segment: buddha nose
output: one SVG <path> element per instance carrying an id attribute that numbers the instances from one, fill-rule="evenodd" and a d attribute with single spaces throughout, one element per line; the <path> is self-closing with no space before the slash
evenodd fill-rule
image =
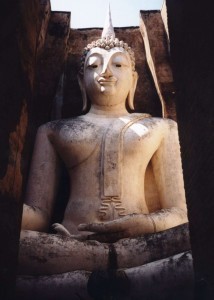
<path id="1" fill-rule="evenodd" d="M 108 63 L 107 63 L 105 64 L 104 64 L 100 75 L 104 77 L 111 77 L 112 76 L 112 72 L 110 68 Z"/>

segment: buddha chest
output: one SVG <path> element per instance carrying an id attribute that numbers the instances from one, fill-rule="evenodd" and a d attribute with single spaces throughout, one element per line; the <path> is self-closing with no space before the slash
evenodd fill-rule
<path id="1" fill-rule="evenodd" d="M 150 143 L 152 131 L 152 127 L 148 120 L 145 124 L 145 115 L 141 114 L 134 114 L 118 118 L 98 118 L 90 119 L 85 116 L 74 119 L 64 121 L 55 130 L 52 141 L 54 144 L 60 156 L 64 161 L 68 169 L 72 169 L 85 162 L 95 164 L 94 160 L 100 161 L 103 168 L 108 172 L 114 172 L 118 167 L 123 162 L 124 158 L 128 159 L 130 155 L 135 160 L 138 156 L 145 157 L 150 156 L 151 148 Z"/>
<path id="2" fill-rule="evenodd" d="M 114 215 L 116 210 L 118 216 L 126 215 L 126 210 L 121 199 L 124 199 L 124 190 L 126 190 L 127 181 L 129 178 L 129 192 L 136 190 L 141 191 L 139 201 L 144 194 L 143 179 L 146 167 L 157 147 L 158 141 L 154 142 L 155 138 L 152 133 L 154 124 L 147 117 L 147 122 L 145 122 L 145 116 L 140 114 L 133 114 L 133 115 L 122 117 L 116 119 L 98 118 L 92 120 L 82 117 L 66 122 L 55 132 L 53 141 L 60 156 L 63 160 L 72 178 L 73 194 L 73 198 L 90 199 L 99 198 L 98 202 L 100 215 L 105 219 L 110 208 Z"/>

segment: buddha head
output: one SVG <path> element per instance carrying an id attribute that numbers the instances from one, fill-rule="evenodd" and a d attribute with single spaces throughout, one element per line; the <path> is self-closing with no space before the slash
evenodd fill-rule
<path id="1" fill-rule="evenodd" d="M 116 38 L 112 24 L 110 10 L 109 9 L 105 24 L 101 38 L 87 45 L 84 50 L 81 60 L 81 65 L 79 81 L 83 99 L 83 111 L 85 111 L 87 107 L 88 98 L 90 99 L 91 103 L 106 106 L 112 106 L 123 102 L 127 105 L 129 109 L 133 110 L 134 108 L 133 102 L 138 76 L 135 70 L 135 59 L 133 50 L 124 42 Z"/>

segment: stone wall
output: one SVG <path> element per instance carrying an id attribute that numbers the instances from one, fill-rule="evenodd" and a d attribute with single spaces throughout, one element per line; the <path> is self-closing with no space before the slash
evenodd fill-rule
<path id="1" fill-rule="evenodd" d="M 213 199 L 214 191 L 214 186 L 213 182 L 214 174 L 214 100 L 214 86 L 213 82 L 214 78 L 214 37 L 213 14 L 212 1 L 207 1 L 203 7 L 201 1 L 168 0 L 166 1 L 168 12 L 169 32 L 175 79 L 177 90 L 176 105 L 183 161 L 184 177 L 190 227 L 190 233 L 196 278 L 196 288 L 195 299 L 214 299 L 214 274 L 213 270 L 214 262 L 214 239 L 213 235 L 214 229 L 214 203 Z"/>
<path id="2" fill-rule="evenodd" d="M 0 135 L 1 139 L 0 148 L 0 226 L 1 237 L 0 258 L 0 299 L 12 299 L 14 290 L 16 263 L 18 248 L 20 206 L 19 203 L 22 193 L 22 182 L 23 182 L 21 157 L 23 152 L 27 127 L 27 117 L 26 113 L 27 107 L 26 91 L 28 90 L 28 84 L 24 74 L 19 53 L 19 48 L 17 40 L 17 30 L 19 19 L 19 9 L 17 1 L 7 0 L 1 2 L 0 35 L 1 44 L 0 51 Z M 24 86 L 26 82 L 26 89 Z"/>
<path id="3" fill-rule="evenodd" d="M 140 28 L 143 38 L 144 42 L 147 61 L 148 66 L 152 75 L 156 91 L 157 91 L 159 98 L 162 103 L 163 116 L 176 120 L 175 101 L 175 91 L 172 72 L 170 55 L 169 48 L 169 41 L 168 36 L 165 25 L 162 18 L 160 11 L 141 11 Z"/>
<path id="4" fill-rule="evenodd" d="M 0 259 L 0 299 L 13 299 L 15 282 L 21 214 L 23 198 L 27 175 L 36 130 L 39 124 L 50 120 L 53 100 L 65 59 L 66 47 L 66 33 L 68 37 L 70 18 L 70 13 L 51 13 L 50 0 L 22 0 L 18 1 L 8 0 L 3 0 L 1 4 L 0 31 L 1 46 L 0 53 L 0 133 L 1 140 L 0 147 L 0 229 L 1 236 Z M 57 54 L 57 61 L 54 60 L 53 56 Z M 48 62 L 55 66 L 51 68 Z M 52 45 L 56 46 L 54 52 Z"/>

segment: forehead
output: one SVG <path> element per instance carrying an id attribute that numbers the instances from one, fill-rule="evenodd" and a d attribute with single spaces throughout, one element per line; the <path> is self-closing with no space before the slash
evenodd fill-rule
<path id="1" fill-rule="evenodd" d="M 94 57 L 99 57 L 109 59 L 113 56 L 123 57 L 124 58 L 130 62 L 130 58 L 129 55 L 125 49 L 121 47 L 115 47 L 108 50 L 102 48 L 96 47 L 94 48 L 93 48 L 88 52 L 86 57 L 85 62 L 91 57 L 96 56 Z"/>

